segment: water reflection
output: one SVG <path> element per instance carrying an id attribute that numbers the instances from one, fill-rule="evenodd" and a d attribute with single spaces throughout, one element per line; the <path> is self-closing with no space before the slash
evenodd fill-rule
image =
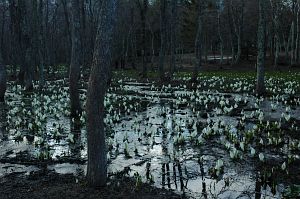
<path id="1" fill-rule="evenodd" d="M 71 152 L 70 156 L 76 160 L 82 159 L 81 158 L 81 152 L 82 148 L 81 137 L 81 129 L 80 118 L 78 117 L 74 117 L 76 118 L 70 119 L 70 127 L 71 131 L 70 134 L 74 136 L 73 137 L 74 143 L 71 143 L 70 146 L 70 152 Z"/>
<path id="2" fill-rule="evenodd" d="M 145 175 L 148 182 L 154 183 L 154 185 L 168 189 L 174 189 L 184 192 L 193 192 L 197 197 L 208 198 L 212 195 L 219 196 L 218 194 L 223 193 L 223 198 L 234 198 L 229 196 L 236 194 L 237 196 L 244 192 L 251 191 L 251 197 L 259 198 L 272 193 L 279 198 L 277 183 L 270 179 L 265 180 L 262 174 L 255 176 L 255 170 L 257 166 L 250 164 L 243 168 L 240 168 L 240 161 L 236 165 L 228 156 L 226 151 L 220 146 L 218 142 L 206 143 L 201 146 L 195 146 L 189 141 L 190 133 L 188 129 L 195 122 L 202 124 L 206 122 L 207 116 L 204 118 L 191 110 L 191 106 L 182 106 L 180 110 L 176 110 L 177 104 L 173 105 L 173 99 L 164 99 L 157 103 L 152 104 L 143 112 L 136 113 L 124 114 L 121 122 L 112 127 L 110 136 L 113 141 L 112 148 L 110 152 L 111 167 L 115 168 L 114 172 L 121 171 L 125 168 L 129 168 Z M 56 151 L 54 156 L 67 157 L 67 163 L 53 165 L 48 167 L 62 173 L 70 172 L 79 175 L 84 173 L 84 167 L 77 164 L 69 164 L 73 160 L 80 160 L 86 158 L 86 143 L 85 132 L 80 125 L 79 119 L 69 120 L 66 116 L 55 120 L 48 119 L 46 127 L 48 133 L 41 136 L 45 140 L 45 144 L 35 148 L 41 150 L 41 152 L 49 150 L 48 145 L 51 145 L 51 150 Z M 219 181 L 211 178 L 208 170 L 215 166 L 215 161 L 220 158 L 226 163 L 225 176 Z M 54 122 L 58 123 L 64 127 L 64 132 L 63 137 L 59 142 L 53 141 L 49 132 L 49 127 L 52 127 Z M 186 139 L 185 145 L 178 147 L 173 145 L 173 138 L 179 130 L 174 128 L 180 126 L 182 133 Z M 222 116 L 211 117 L 212 120 L 222 120 L 229 124 L 236 125 L 238 117 Z M 0 111 L 0 127 L 4 127 L 2 121 L 6 121 L 6 111 Z M 124 158 L 124 136 L 128 146 L 128 151 L 131 157 Z M 26 110 L 32 110 L 28 98 L 24 98 Z M 29 143 L 34 141 L 34 136 L 29 133 L 26 136 Z M 68 134 L 73 135 L 74 142 L 70 142 L 66 141 Z M 143 86 L 143 93 L 148 94 L 147 86 Z M 206 157 L 205 161 L 199 160 L 202 155 Z M 226 180 L 230 178 L 232 182 L 229 186 Z M 197 126 L 199 133 L 203 128 Z M 134 85 L 137 92 L 141 89 Z M 188 120 L 192 120 L 191 125 Z M 153 92 L 151 95 L 158 94 Z M 249 173 L 244 174 L 245 170 Z"/>

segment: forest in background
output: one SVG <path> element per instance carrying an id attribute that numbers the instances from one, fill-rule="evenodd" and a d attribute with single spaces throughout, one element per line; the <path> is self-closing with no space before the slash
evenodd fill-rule
<path id="1" fill-rule="evenodd" d="M 249 59 L 253 65 L 257 53 L 258 1 L 232 0 L 185 0 L 171 1 L 165 0 L 161 1 L 151 0 L 121 0 L 119 4 L 116 16 L 116 29 L 113 42 L 113 68 L 140 68 L 157 69 L 159 65 L 167 70 L 196 64 L 195 52 L 197 48 L 201 48 L 203 63 L 211 62 L 210 55 L 218 58 L 213 60 L 218 64 L 229 64 L 238 65 Z M 60 64 L 69 65 L 71 61 L 72 33 L 73 22 L 72 17 L 71 1 L 63 0 L 9 0 L 1 0 L 0 5 L 0 39 L 2 56 L 5 64 L 11 65 L 16 68 L 20 67 L 20 78 L 21 82 L 25 73 L 33 77 L 43 76 L 36 71 L 43 71 L 41 67 L 48 71 L 50 66 L 56 66 Z M 300 31 L 299 24 L 299 2 L 295 0 L 271 0 L 266 2 L 266 45 L 269 64 L 275 67 L 279 65 L 295 66 L 299 64 L 299 35 Z M 82 66 L 87 68 L 91 65 L 101 5 L 101 1 L 95 0 L 79 0 L 78 22 L 80 45 L 80 61 Z M 189 55 L 184 59 L 184 55 Z"/>

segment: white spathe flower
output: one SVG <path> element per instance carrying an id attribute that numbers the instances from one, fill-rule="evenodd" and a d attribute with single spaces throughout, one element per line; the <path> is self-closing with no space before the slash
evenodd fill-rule
<path id="1" fill-rule="evenodd" d="M 281 168 L 283 171 L 286 170 L 286 162 L 284 162 L 281 166 Z"/>
<path id="2" fill-rule="evenodd" d="M 264 118 L 264 116 L 263 112 L 260 112 L 258 119 L 261 123 L 262 122 Z"/>
<path id="3" fill-rule="evenodd" d="M 259 157 L 260 161 L 264 162 L 264 160 L 265 158 L 263 153 L 259 153 Z"/>
<path id="4" fill-rule="evenodd" d="M 272 103 L 271 106 L 271 110 L 274 111 L 276 110 L 277 106 L 277 105 Z"/>
<path id="5" fill-rule="evenodd" d="M 231 147 L 231 143 L 227 142 L 226 142 L 225 146 L 228 151 Z"/>
<path id="6" fill-rule="evenodd" d="M 68 139 L 70 143 L 74 143 L 74 134 L 70 133 L 69 132 L 68 138 L 66 139 Z"/>
<path id="7" fill-rule="evenodd" d="M 212 133 L 212 129 L 208 126 L 209 127 L 204 128 L 202 131 L 203 134 L 206 135 L 210 135 Z"/>
<path id="8" fill-rule="evenodd" d="M 256 152 L 254 148 L 252 147 L 250 147 L 251 153 L 250 151 L 252 157 L 253 156 L 254 156 Z"/>
<path id="9" fill-rule="evenodd" d="M 232 150 L 230 150 L 230 157 L 231 159 L 235 159 L 238 158 L 239 153 L 237 149 L 236 149 L 233 145 Z"/>
<path id="10" fill-rule="evenodd" d="M 219 159 L 219 161 L 218 159 L 215 167 L 216 170 L 220 170 L 224 165 L 223 161 Z"/>
<path id="11" fill-rule="evenodd" d="M 245 146 L 244 142 L 240 142 L 240 147 L 242 150 L 243 152 L 245 150 Z"/>
<path id="12" fill-rule="evenodd" d="M 287 122 L 289 122 L 290 118 L 291 120 L 291 115 L 289 114 L 284 114 L 284 117 Z"/>
<path id="13" fill-rule="evenodd" d="M 28 124 L 28 129 L 31 130 L 32 130 L 33 126 L 33 124 L 31 123 Z"/>
<path id="14" fill-rule="evenodd" d="M 204 140 L 202 136 L 200 135 L 197 140 L 197 142 L 199 145 L 203 144 Z"/>
<path id="15" fill-rule="evenodd" d="M 262 138 L 261 138 L 259 143 L 262 145 L 264 144 L 264 142 Z"/>

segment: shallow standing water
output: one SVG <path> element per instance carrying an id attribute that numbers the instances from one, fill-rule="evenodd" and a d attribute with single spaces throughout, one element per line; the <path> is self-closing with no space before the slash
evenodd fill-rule
<path id="1" fill-rule="evenodd" d="M 222 128 L 236 128 L 242 116 L 240 112 L 245 109 L 245 115 L 255 112 L 255 97 L 242 94 L 224 93 L 217 93 L 213 91 L 193 92 L 181 87 L 170 87 L 158 90 L 149 83 L 122 82 L 121 86 L 110 90 L 107 102 L 108 116 L 106 121 L 109 165 L 108 170 L 109 174 L 125 171 L 132 176 L 142 176 L 143 181 L 151 183 L 155 186 L 175 190 L 196 198 L 281 198 L 286 186 L 284 181 L 271 182 L 262 180 L 271 167 L 265 163 L 259 163 L 258 157 L 252 158 L 246 151 L 242 154 L 242 160 L 233 160 L 225 146 L 226 136 L 222 133 L 218 133 L 207 138 L 200 144 L 194 142 L 204 133 L 203 129 L 211 124 L 222 122 Z M 54 107 L 50 111 L 42 109 L 43 113 L 49 113 L 44 123 L 44 133 L 35 133 L 25 128 L 33 121 L 23 118 L 30 111 L 33 118 L 37 118 L 35 110 L 30 98 L 14 92 L 8 94 L 11 103 L 10 107 L 20 107 L 12 121 L 22 118 L 22 124 L 18 125 L 21 132 L 20 140 L 16 140 L 16 133 L 13 129 L 15 125 L 5 122 L 7 118 L 7 106 L 2 105 L 1 110 L 0 156 L 1 160 L 0 177 L 10 173 L 21 172 L 29 173 L 46 167 L 59 173 L 72 173 L 76 175 L 84 175 L 86 171 L 86 132 L 83 118 L 81 121 L 73 121 L 65 114 L 61 114 L 60 110 L 65 108 L 68 101 L 66 90 L 61 90 L 63 94 L 55 93 L 49 94 L 52 102 L 42 97 L 42 106 Z M 276 121 L 281 120 L 284 104 L 278 104 L 276 111 L 271 112 L 271 100 L 266 99 L 259 104 L 259 108 L 265 113 L 264 118 Z M 247 104 L 239 103 L 237 109 L 239 113 L 233 114 L 218 113 L 215 108 L 220 107 L 219 98 L 228 99 L 230 106 L 236 98 L 247 99 Z M 205 110 L 197 100 L 190 98 L 193 96 L 202 96 L 202 101 L 215 98 L 219 100 L 213 100 Z M 215 167 L 217 160 L 222 160 L 224 164 L 222 173 L 217 176 L 210 170 Z M 285 154 L 276 154 L 265 152 L 265 156 L 276 159 L 281 163 Z M 245 130 L 251 130 L 258 121 L 249 119 L 245 123 Z M 290 114 L 294 118 L 300 117 L 300 107 L 294 107 Z M 82 89 L 82 99 L 84 100 L 86 90 Z M 38 162 L 49 162 L 42 166 Z M 56 130 L 61 132 L 57 135 Z"/>

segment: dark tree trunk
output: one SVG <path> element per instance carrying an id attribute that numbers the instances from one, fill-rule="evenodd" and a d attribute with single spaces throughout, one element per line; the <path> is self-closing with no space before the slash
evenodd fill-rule
<path id="1" fill-rule="evenodd" d="M 165 0 L 160 0 L 160 34 L 161 40 L 160 51 L 160 55 L 159 72 L 161 81 L 164 81 L 165 77 L 164 72 L 165 56 L 166 52 L 166 13 L 167 1 Z"/>
<path id="2" fill-rule="evenodd" d="M 45 47 L 44 42 L 45 39 L 44 34 L 43 17 L 43 0 L 41 0 L 39 1 L 38 16 L 38 22 L 39 30 L 38 41 L 39 45 L 38 46 L 39 64 L 39 85 L 41 89 L 42 87 L 43 89 L 45 80 L 44 75 L 44 55 L 43 51 L 44 47 Z"/>
<path id="3" fill-rule="evenodd" d="M 132 26 L 132 30 L 130 42 L 131 46 L 131 64 L 133 69 L 136 69 L 135 65 L 136 61 L 136 56 L 135 39 L 135 31 L 134 26 L 135 28 L 134 12 L 134 8 L 133 5 L 130 9 L 130 21 Z"/>
<path id="4" fill-rule="evenodd" d="M 7 53 L 5 53 L 4 48 L 4 33 L 5 33 L 4 29 L 6 25 L 5 22 L 6 22 L 5 18 L 6 14 L 6 12 L 5 10 L 2 14 L 2 18 L 1 22 L 2 20 L 1 31 L 1 39 L 0 44 L 1 42 L 1 46 L 0 50 L 2 51 L 3 55 L 3 57 L 6 57 Z"/>
<path id="5" fill-rule="evenodd" d="M 39 75 L 39 84 L 40 88 L 42 88 L 44 84 L 44 79 L 43 68 L 44 68 L 43 64 L 44 64 L 42 52 L 42 43 L 43 45 L 42 37 L 43 33 L 42 18 L 42 11 L 43 7 L 42 0 L 36 1 L 38 0 L 33 0 L 32 3 L 32 21 L 33 31 L 32 42 L 31 59 L 33 59 L 34 63 L 33 65 L 36 67 L 38 63 Z M 38 4 L 39 1 L 39 6 Z"/>
<path id="6" fill-rule="evenodd" d="M 259 95 L 263 95 L 265 92 L 265 55 L 266 35 L 266 31 L 265 12 L 265 0 L 259 0 L 259 15 L 258 34 L 258 46 L 257 65 L 257 94 Z"/>
<path id="7" fill-rule="evenodd" d="M 64 0 L 61 0 L 63 6 L 64 14 L 66 25 L 65 29 L 67 36 L 67 45 L 69 50 L 73 44 L 73 38 L 72 38 L 73 36 L 71 32 L 70 22 L 68 9 L 67 4 L 68 1 Z M 67 53 L 67 58 L 68 57 L 66 61 L 68 62 L 66 63 L 70 63 L 70 62 L 68 54 L 69 55 L 71 54 Z M 73 6 L 72 4 L 72 14 L 74 11 Z M 79 18 L 81 17 L 79 15 L 75 16 Z M 80 12 L 81 11 L 78 11 L 75 13 L 79 12 L 78 15 Z M 73 2 L 71 3 L 73 4 Z M 78 9 L 80 9 L 79 7 Z M 72 60 L 72 57 L 71 58 Z"/>
<path id="8" fill-rule="evenodd" d="M 86 106 L 87 114 L 88 149 L 88 155 L 87 178 L 89 185 L 94 187 L 101 186 L 105 186 L 107 178 L 107 157 L 104 126 L 104 99 L 110 77 L 111 55 L 112 41 L 113 31 L 117 0 L 103 0 L 99 21 L 97 37 L 96 38 L 95 48 L 93 62 L 90 75 Z"/>
<path id="9" fill-rule="evenodd" d="M 4 97 L 6 90 L 6 72 L 5 65 L 3 63 L 1 52 L 0 53 L 0 102 L 4 102 Z"/>
<path id="10" fill-rule="evenodd" d="M 24 80 L 25 70 L 24 66 L 25 60 L 25 55 L 24 36 L 22 30 L 22 24 L 25 23 L 24 20 L 24 16 L 26 12 L 24 8 L 24 2 L 22 1 L 13 0 L 9 2 L 10 21 L 10 25 L 12 40 L 11 38 L 12 53 L 11 57 L 12 61 L 12 64 L 16 67 L 20 65 L 20 70 L 17 76 L 18 76 L 18 83 L 23 84 L 24 84 Z"/>
<path id="11" fill-rule="evenodd" d="M 142 38 L 143 42 L 142 40 L 143 45 L 142 56 L 143 74 L 143 77 L 146 77 L 147 75 L 147 71 L 146 54 L 146 15 L 148 8 L 148 0 L 143 0 L 143 15 L 141 12 L 142 22 Z"/>
<path id="12" fill-rule="evenodd" d="M 228 6 L 228 13 L 227 11 L 228 17 L 228 21 L 229 31 L 230 29 L 229 34 L 230 39 L 231 51 L 231 65 L 235 64 L 234 63 L 235 57 L 236 57 L 235 52 L 235 48 L 234 35 L 233 24 L 231 18 L 232 20 L 232 15 L 231 10 Z"/>
<path id="13" fill-rule="evenodd" d="M 172 8 L 171 25 L 171 54 L 170 71 L 170 75 L 172 76 L 176 69 L 176 34 L 177 30 L 176 26 L 177 18 L 177 0 L 172 0 Z"/>
<path id="14" fill-rule="evenodd" d="M 80 63 L 84 66 L 86 66 L 87 62 L 87 51 L 88 53 L 87 44 L 87 39 L 85 39 L 89 37 L 85 36 L 88 34 L 86 28 L 86 19 L 85 4 L 85 0 L 80 0 L 80 7 L 81 13 L 80 17 L 82 26 L 81 29 L 81 36 L 82 52 L 82 63 Z"/>
<path id="15" fill-rule="evenodd" d="M 141 21 L 142 33 L 142 49 L 141 53 L 142 57 L 142 75 L 144 78 L 147 76 L 147 72 L 146 55 L 146 16 L 148 8 L 148 0 L 143 0 L 143 4 L 142 6 L 139 0 L 136 0 L 136 2 L 139 8 L 140 12 Z"/>
<path id="16" fill-rule="evenodd" d="M 45 51 L 46 62 L 48 73 L 49 75 L 50 63 L 50 52 L 49 45 L 50 41 L 49 37 L 50 39 L 49 32 L 49 2 L 47 1 L 44 3 L 46 4 L 45 7 L 45 25 L 44 23 L 45 31 L 45 49 L 46 53 Z"/>
<path id="17" fill-rule="evenodd" d="M 197 11 L 198 17 L 198 25 L 196 37 L 195 42 L 195 51 L 197 63 L 195 63 L 194 68 L 192 80 L 194 82 L 198 81 L 197 80 L 198 74 L 201 69 L 202 61 L 202 40 L 201 42 L 202 36 L 202 0 L 199 0 L 198 3 L 198 7 Z"/>
<path id="18" fill-rule="evenodd" d="M 219 10 L 218 15 L 218 31 L 219 39 L 220 45 L 219 43 L 220 47 L 220 65 L 224 64 L 223 63 L 223 59 L 224 55 L 223 53 L 224 49 L 224 44 L 222 35 L 221 30 L 221 20 L 220 16 L 221 14 Z"/>
<path id="19" fill-rule="evenodd" d="M 81 56 L 82 56 L 81 52 L 81 48 L 80 27 L 81 29 L 80 22 L 80 9 L 79 0 L 72 0 L 72 50 L 71 59 L 70 70 L 69 79 L 70 83 L 69 84 L 70 90 L 71 110 L 71 114 L 72 116 L 76 116 L 80 114 L 81 112 L 81 108 L 79 95 L 78 86 L 78 82 L 80 78 L 80 72 Z"/>

